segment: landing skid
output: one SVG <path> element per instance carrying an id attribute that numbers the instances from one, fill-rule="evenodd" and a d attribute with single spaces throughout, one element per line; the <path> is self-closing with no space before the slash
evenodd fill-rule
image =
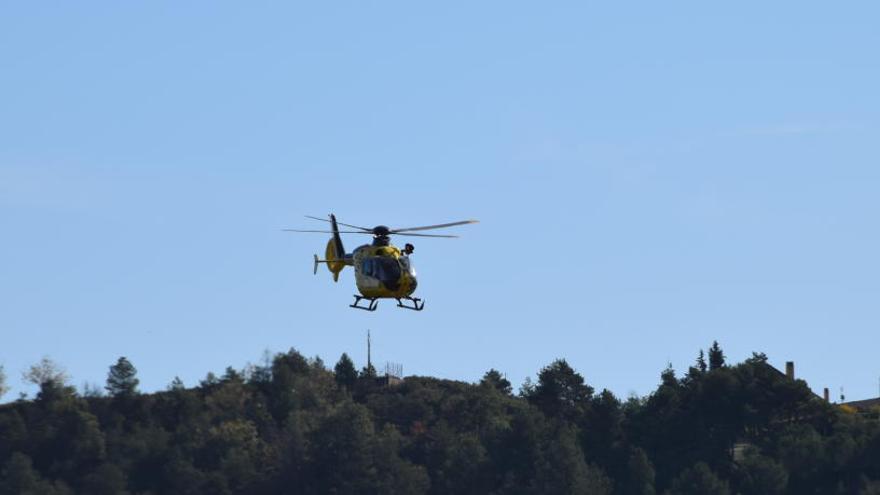
<path id="1" fill-rule="evenodd" d="M 422 311 L 424 308 L 424 302 L 422 299 L 409 297 L 403 298 L 397 298 L 398 306 L 399 307 L 416 311 Z M 403 304 L 402 300 L 408 301 L 412 303 L 412 306 Z"/>
<path id="2" fill-rule="evenodd" d="M 355 299 L 354 303 L 350 305 L 350 307 L 363 310 L 370 311 L 375 311 L 378 306 L 378 298 L 369 298 L 361 296 L 354 295 Z M 369 301 L 368 302 L 367 306 L 360 306 L 359 304 L 361 300 Z"/>

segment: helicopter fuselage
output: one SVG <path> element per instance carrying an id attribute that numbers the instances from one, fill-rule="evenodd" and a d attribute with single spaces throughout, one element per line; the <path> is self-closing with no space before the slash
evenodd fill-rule
<path id="1" fill-rule="evenodd" d="M 355 271 L 355 278 L 358 291 L 366 298 L 392 298 L 396 299 L 409 297 L 416 290 L 417 282 L 415 271 L 408 256 L 404 254 L 396 247 L 389 243 L 385 245 L 374 245 L 363 245 L 355 249 L 352 255 L 351 261 Z"/>

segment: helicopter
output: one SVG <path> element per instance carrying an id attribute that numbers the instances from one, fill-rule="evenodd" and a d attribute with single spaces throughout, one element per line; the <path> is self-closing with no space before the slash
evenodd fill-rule
<path id="1" fill-rule="evenodd" d="M 403 250 L 391 244 L 390 236 L 395 235 L 419 237 L 448 238 L 458 238 L 454 235 L 425 234 L 412 232 L 445 228 L 467 224 L 478 223 L 477 219 L 425 226 L 393 229 L 383 225 L 369 228 L 338 222 L 332 212 L 327 219 L 306 215 L 306 218 L 331 223 L 331 230 L 314 230 L 282 229 L 289 232 L 328 233 L 332 235 L 326 246 L 324 259 L 319 259 L 318 254 L 314 255 L 314 274 L 317 274 L 319 264 L 324 263 L 332 274 L 334 282 L 338 282 L 340 272 L 347 266 L 354 267 L 356 285 L 360 294 L 354 294 L 355 301 L 349 307 L 370 311 L 376 311 L 380 299 L 396 299 L 398 307 L 418 311 L 424 310 L 424 300 L 412 296 L 418 284 L 415 271 L 409 257 L 414 251 L 414 246 L 407 243 Z M 351 253 L 346 253 L 340 235 L 340 234 L 367 234 L 373 236 L 372 243 L 359 246 Z M 357 230 L 339 231 L 339 225 Z"/>

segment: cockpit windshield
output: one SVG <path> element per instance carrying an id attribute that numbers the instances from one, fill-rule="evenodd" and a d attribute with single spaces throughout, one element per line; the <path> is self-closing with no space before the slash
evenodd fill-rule
<path id="1" fill-rule="evenodd" d="M 370 257 L 363 261 L 362 268 L 362 272 L 366 275 L 373 277 L 383 282 L 392 282 L 396 283 L 399 279 L 401 274 L 401 268 L 396 259 L 389 257 Z"/>

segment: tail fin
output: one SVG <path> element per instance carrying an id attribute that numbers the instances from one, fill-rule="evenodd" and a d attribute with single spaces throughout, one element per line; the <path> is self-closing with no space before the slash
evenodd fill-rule
<path id="1" fill-rule="evenodd" d="M 333 237 L 335 253 L 334 253 L 336 258 L 341 260 L 345 258 L 345 252 L 340 235 L 335 215 L 330 214 L 331 224 L 333 233 Z M 328 247 L 329 250 L 329 244 Z"/>
<path id="2" fill-rule="evenodd" d="M 333 275 L 334 282 L 338 281 L 339 274 L 347 264 L 345 250 L 339 232 L 335 215 L 330 214 L 331 224 L 333 233 L 333 237 L 329 240 L 325 250 L 325 259 L 324 261 L 327 265 L 328 269 Z M 316 255 L 315 268 L 315 272 L 317 269 L 317 264 L 319 261 Z"/>

